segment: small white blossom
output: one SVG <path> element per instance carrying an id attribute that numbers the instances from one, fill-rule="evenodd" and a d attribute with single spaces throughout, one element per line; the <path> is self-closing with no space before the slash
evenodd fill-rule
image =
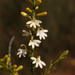
<path id="1" fill-rule="evenodd" d="M 45 39 L 45 37 L 47 37 L 46 31 L 47 32 L 49 31 L 46 29 L 38 29 L 37 32 L 36 36 L 39 36 L 40 41 L 41 39 Z"/>
<path id="2" fill-rule="evenodd" d="M 29 44 L 27 45 L 32 46 L 33 50 L 35 47 L 35 46 L 39 47 L 39 44 L 42 42 L 39 40 L 30 40 Z"/>
<path id="3" fill-rule="evenodd" d="M 32 20 L 25 23 L 30 25 L 30 27 L 32 27 L 36 28 L 36 26 L 40 26 L 40 22 L 41 23 L 43 22 L 39 20 Z"/>
<path id="4" fill-rule="evenodd" d="M 31 34 L 31 32 L 25 31 L 27 30 L 22 30 L 23 34 L 21 35 L 26 36 L 32 35 Z"/>
<path id="5" fill-rule="evenodd" d="M 42 69 L 44 65 L 45 67 L 46 65 L 43 61 L 42 62 L 39 55 L 37 58 L 33 57 L 30 58 L 33 60 L 32 64 L 35 64 L 36 69 L 38 66 Z"/>
<path id="6" fill-rule="evenodd" d="M 27 49 L 23 49 L 19 48 L 18 51 L 20 51 L 16 54 L 20 56 L 19 57 L 20 59 L 22 55 L 24 58 L 27 53 Z"/>

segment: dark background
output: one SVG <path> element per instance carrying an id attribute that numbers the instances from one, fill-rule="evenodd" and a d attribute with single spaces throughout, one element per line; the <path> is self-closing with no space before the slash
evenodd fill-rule
<path id="1" fill-rule="evenodd" d="M 40 6 L 39 10 L 37 12 L 47 11 L 48 13 L 48 15 L 43 17 L 38 17 L 43 23 L 41 25 L 43 28 L 48 29 L 48 38 L 47 36 L 46 40 L 42 40 L 42 42 L 39 48 L 36 48 L 35 55 L 35 56 L 40 55 L 43 61 L 45 61 L 47 64 L 46 69 L 49 65 L 50 60 L 51 60 L 55 61 L 60 55 L 63 51 L 68 50 L 69 50 L 69 53 L 67 57 L 59 62 L 56 66 L 57 68 L 56 70 L 50 73 L 50 75 L 75 75 L 75 0 L 43 0 L 42 4 Z M 20 75 L 29 75 L 29 61 L 27 56 L 27 58 L 23 58 L 23 56 L 20 60 L 16 54 L 19 47 L 22 43 L 27 44 L 29 40 L 28 37 L 23 37 L 22 34 L 22 30 L 28 28 L 25 25 L 25 24 L 29 19 L 20 15 L 20 12 L 25 10 L 26 7 L 31 7 L 30 3 L 25 0 L 0 0 L 0 57 L 1 59 L 4 55 L 8 54 L 8 48 L 9 42 L 13 35 L 15 38 L 12 45 L 12 65 L 14 64 L 21 65 L 21 63 L 24 67 L 24 69 L 20 71 L 19 70 Z M 44 71 L 39 68 L 35 70 L 35 75 L 41 75 L 41 71 L 42 72 Z M 0 75 L 8 75 L 10 74 L 3 69 L 0 70 Z"/>

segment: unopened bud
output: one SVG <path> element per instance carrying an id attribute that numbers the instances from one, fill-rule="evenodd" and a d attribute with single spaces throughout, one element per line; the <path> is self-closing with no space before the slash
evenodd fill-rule
<path id="1" fill-rule="evenodd" d="M 3 59 L 4 60 L 8 58 L 8 55 L 5 55 Z"/>
<path id="2" fill-rule="evenodd" d="M 43 16 L 47 15 L 47 12 L 44 12 L 36 14 L 36 16 Z"/>
<path id="3" fill-rule="evenodd" d="M 31 9 L 27 7 L 26 10 L 27 11 L 31 13 L 32 13 L 32 10 Z"/>
<path id="4" fill-rule="evenodd" d="M 42 3 L 42 0 L 37 0 L 37 3 L 36 4 L 38 5 Z"/>
<path id="5" fill-rule="evenodd" d="M 64 51 L 63 55 L 65 56 L 70 52 L 67 50 L 65 51 Z"/>
<path id="6" fill-rule="evenodd" d="M 16 72 L 22 69 L 24 67 L 22 65 L 20 66 L 16 69 L 13 70 L 16 71 Z"/>
<path id="7" fill-rule="evenodd" d="M 24 68 L 23 67 L 23 66 L 22 65 L 18 67 L 17 69 L 18 71 Z"/>
<path id="8" fill-rule="evenodd" d="M 12 69 L 17 67 L 17 65 L 14 65 L 10 68 Z"/>
<path id="9" fill-rule="evenodd" d="M 1 62 L 5 61 L 8 57 L 8 55 L 5 55 L 4 58 L 0 59 Z"/>
<path id="10" fill-rule="evenodd" d="M 36 5 L 35 10 L 39 9 L 39 6 L 37 6 Z"/>
<path id="11" fill-rule="evenodd" d="M 8 65 L 11 59 L 9 56 L 7 59 L 6 65 Z"/>
<path id="12" fill-rule="evenodd" d="M 21 12 L 21 15 L 27 17 L 31 19 L 31 15 L 30 17 L 27 13 L 24 12 Z"/>
<path id="13" fill-rule="evenodd" d="M 69 52 L 67 49 L 66 51 L 65 51 L 60 55 L 60 59 L 64 59 Z"/>
<path id="14" fill-rule="evenodd" d="M 5 55 L 4 57 L 5 59 L 8 58 L 8 55 Z"/>
<path id="15" fill-rule="evenodd" d="M 21 15 L 24 16 L 28 16 L 27 13 L 23 12 L 21 12 Z"/>

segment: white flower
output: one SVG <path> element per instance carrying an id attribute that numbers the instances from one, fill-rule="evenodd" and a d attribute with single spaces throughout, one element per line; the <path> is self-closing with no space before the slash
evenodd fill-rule
<path id="1" fill-rule="evenodd" d="M 32 20 L 25 23 L 30 25 L 30 27 L 32 27 L 36 28 L 36 26 L 40 26 L 40 22 L 41 23 L 43 22 L 39 20 Z"/>
<path id="2" fill-rule="evenodd" d="M 29 44 L 27 45 L 32 46 L 33 50 L 35 47 L 35 46 L 39 47 L 39 44 L 42 42 L 39 40 L 30 40 Z"/>
<path id="3" fill-rule="evenodd" d="M 46 29 L 38 29 L 37 32 L 36 36 L 39 36 L 40 41 L 41 39 L 45 39 L 45 37 L 47 37 L 46 31 L 47 32 L 49 31 Z"/>
<path id="4" fill-rule="evenodd" d="M 23 49 L 19 48 L 18 51 L 20 51 L 16 54 L 20 56 L 19 57 L 20 59 L 22 55 L 24 58 L 27 53 L 27 49 Z"/>
<path id="5" fill-rule="evenodd" d="M 22 30 L 23 34 L 21 35 L 26 36 L 32 35 L 31 32 L 25 31 L 27 30 Z"/>
<path id="6" fill-rule="evenodd" d="M 30 58 L 33 60 L 32 64 L 35 64 L 36 69 L 38 66 L 42 69 L 44 65 L 45 67 L 46 65 L 43 61 L 42 62 L 39 55 L 37 58 L 33 57 Z"/>

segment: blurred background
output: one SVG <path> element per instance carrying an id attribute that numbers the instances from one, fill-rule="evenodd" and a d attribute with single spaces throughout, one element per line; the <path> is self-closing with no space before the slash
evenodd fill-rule
<path id="1" fill-rule="evenodd" d="M 40 55 L 42 60 L 47 64 L 46 69 L 49 65 L 50 61 L 51 60 L 55 61 L 60 55 L 60 54 L 66 50 L 69 50 L 69 52 L 68 56 L 64 59 L 62 60 L 56 65 L 57 69 L 50 73 L 49 75 L 75 75 L 75 0 L 43 0 L 42 5 L 41 3 L 40 7 L 37 12 L 41 12 L 46 11 L 48 12 L 48 15 L 43 17 L 38 17 L 37 19 L 41 20 L 43 23 L 41 25 L 44 29 L 48 29 L 48 38 L 47 36 L 46 40 L 42 40 L 42 42 L 39 48 L 36 48 L 35 55 L 35 56 Z M 1 59 L 4 55 L 8 54 L 8 48 L 10 39 L 14 36 L 15 36 L 15 38 L 12 44 L 12 65 L 15 64 L 19 65 L 23 65 L 24 67 L 24 69 L 20 71 L 19 70 L 20 75 L 29 75 L 29 61 L 27 56 L 27 58 L 23 58 L 23 57 L 19 59 L 17 55 L 16 55 L 18 51 L 17 51 L 21 44 L 28 44 L 29 38 L 27 37 L 22 36 L 22 30 L 24 29 L 28 30 L 25 24 L 26 24 L 27 21 L 29 21 L 29 19 L 25 17 L 21 16 L 20 12 L 25 10 L 26 7 L 31 7 L 30 3 L 25 0 L 0 0 L 0 57 Z M 41 74 L 44 70 L 43 70 L 39 68 L 37 70 L 36 68 L 34 75 L 41 75 Z M 0 69 L 0 75 L 8 75 L 10 74 L 3 69 Z M 45 69 L 45 67 L 43 68 Z"/>

